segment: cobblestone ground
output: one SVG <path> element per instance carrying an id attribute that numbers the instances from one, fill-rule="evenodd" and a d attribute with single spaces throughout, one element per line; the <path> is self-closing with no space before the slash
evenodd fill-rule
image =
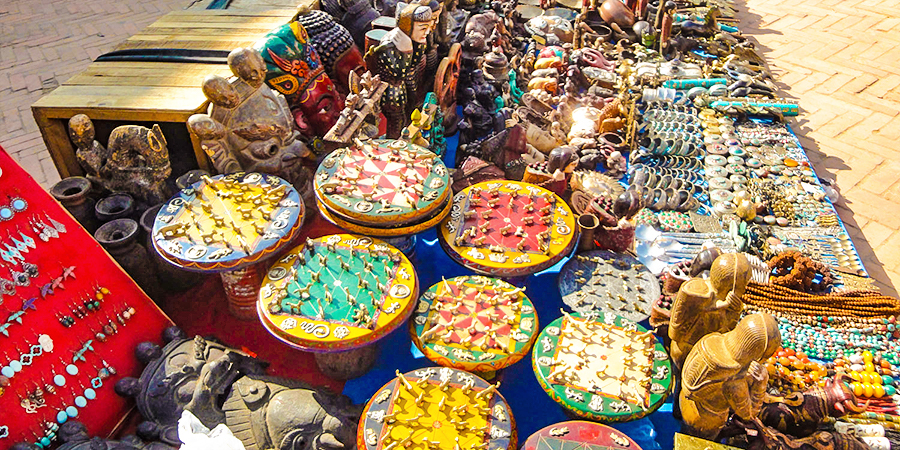
<path id="1" fill-rule="evenodd" d="M 843 196 L 837 208 L 867 267 L 884 292 L 895 295 L 900 279 L 900 120 L 900 40 L 895 33 L 900 29 L 900 16 L 896 12 L 900 0 L 800 0 L 786 3 L 780 0 L 742 0 L 737 3 L 741 30 L 755 41 L 777 77 L 783 96 L 799 100 L 803 114 L 792 123 L 820 176 L 835 179 Z M 189 6 L 189 0 L 50 1 L 6 0 L 0 5 L 0 142 L 44 187 L 59 180 L 31 114 L 30 104 L 85 67 L 94 59 L 166 13 Z"/>

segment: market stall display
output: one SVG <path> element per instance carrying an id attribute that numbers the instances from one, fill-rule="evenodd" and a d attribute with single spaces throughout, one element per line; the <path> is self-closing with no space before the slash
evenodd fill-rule
<path id="1" fill-rule="evenodd" d="M 591 311 L 602 311 L 618 315 L 635 322 L 641 322 L 649 317 L 652 305 L 658 298 L 660 289 L 658 280 L 644 265 L 630 255 L 601 250 L 577 254 L 561 269 L 559 286 L 563 300 L 572 310 L 584 313 Z"/>
<path id="2" fill-rule="evenodd" d="M 607 422 L 635 420 L 652 412 L 662 405 L 672 388 L 674 374 L 672 365 L 664 348 L 650 332 L 635 323 L 610 313 L 568 313 L 552 322 L 540 333 L 533 354 L 533 370 L 544 391 L 565 409 L 580 417 Z"/>
<path id="3" fill-rule="evenodd" d="M 155 220 L 152 232 L 154 245 L 157 251 L 171 263 L 190 271 L 220 273 L 230 300 L 231 312 L 237 316 L 249 319 L 255 317 L 255 305 L 259 282 L 256 266 L 291 241 L 299 233 L 304 211 L 304 204 L 297 191 L 282 178 L 256 173 L 236 173 L 204 178 L 179 192 L 162 207 Z"/>
<path id="4" fill-rule="evenodd" d="M 419 301 L 410 324 L 413 342 L 429 359 L 440 365 L 480 373 L 491 373 L 515 363 L 527 355 L 537 336 L 538 320 L 533 304 L 522 290 L 502 280 L 480 276 L 465 276 L 445 280 L 430 287 L 422 296 Z"/>
<path id="5" fill-rule="evenodd" d="M 626 435 L 608 426 L 592 422 L 582 421 L 569 421 L 550 425 L 530 435 L 523 445 L 522 450 L 556 450 L 569 449 L 578 450 L 584 448 L 600 448 L 612 450 L 641 450 L 641 447 Z"/>
<path id="6" fill-rule="evenodd" d="M 496 182 L 488 181 L 469 186 L 453 197 L 453 206 L 450 214 L 440 226 L 439 235 L 443 246 L 453 259 L 475 272 L 487 275 L 511 277 L 533 274 L 551 266 L 569 254 L 577 242 L 578 232 L 572 210 L 560 197 L 545 189 L 526 183 L 512 181 Z"/>
<path id="7" fill-rule="evenodd" d="M 259 295 L 257 310 L 264 326 L 279 339 L 296 348 L 315 352 L 320 369 L 330 376 L 342 379 L 358 376 L 367 371 L 377 349 L 374 342 L 399 327 L 411 315 L 418 293 L 418 281 L 413 266 L 400 251 L 385 243 L 368 237 L 343 234 L 310 239 L 281 258 L 269 269 Z"/>
<path id="8" fill-rule="evenodd" d="M 433 448 L 494 448 L 502 450 L 516 449 L 517 437 L 515 420 L 504 398 L 497 390 L 497 385 L 490 384 L 476 375 L 447 367 L 427 367 L 403 374 L 396 372 L 397 377 L 378 389 L 366 406 L 357 435 L 357 447 L 369 450 L 389 449 L 399 447 L 420 449 Z"/>
<path id="9" fill-rule="evenodd" d="M 0 447 L 9 448 L 19 441 L 47 449 L 58 444 L 57 433 L 61 425 L 69 421 L 81 420 L 91 434 L 107 436 L 133 405 L 114 394 L 113 387 L 121 378 L 140 374 L 140 366 L 131 355 L 131 350 L 138 342 L 159 340 L 162 330 L 171 324 L 170 320 L 83 228 L 4 151 L 0 151 L 0 183 L 3 199 L 0 203 L 0 267 L 0 309 L 4 310 L 0 324 L 0 427 Z"/>
<path id="10" fill-rule="evenodd" d="M 212 104 L 208 114 L 191 117 L 189 127 L 222 173 L 251 168 L 263 172 L 205 177 L 160 208 L 151 239 L 168 260 L 196 271 L 254 270 L 267 259 L 266 278 L 226 284 L 260 322 L 247 324 L 278 339 L 272 347 L 315 353 L 318 371 L 292 350 L 282 357 L 334 383 L 365 410 L 287 380 L 256 379 L 250 349 L 233 349 L 204 359 L 200 339 L 183 369 L 200 380 L 176 399 L 208 426 L 226 422 L 249 447 L 299 446 L 311 450 L 364 447 L 368 450 L 512 450 L 518 433 L 531 435 L 524 449 L 671 448 L 677 418 L 692 438 L 679 438 L 675 446 L 733 443 L 747 449 L 864 448 L 854 424 L 876 422 L 896 428 L 900 299 L 878 292 L 834 208 L 838 191 L 819 177 L 786 119 L 799 113 L 799 103 L 781 98 L 758 48 L 736 28 L 735 5 L 719 0 L 691 2 L 484 0 L 403 3 L 323 0 L 319 11 L 301 10 L 252 49 L 238 48 L 227 57 L 235 78 L 209 77 L 202 86 Z M 25 263 L 31 243 L 11 229 L 0 255 L 12 268 L 9 281 L 0 273 L 0 292 L 8 303 L 38 269 Z M 86 161 L 105 149 L 91 138 L 90 122 L 74 118 L 73 134 Z M 0 366 L 8 382 L 48 352 L 45 338 L 33 353 Z M 55 318 L 64 327 L 98 307 L 90 300 Z M 0 202 L 0 222 L 16 219 L 25 205 L 13 198 Z M 63 230 L 44 221 L 27 225 L 44 242 Z M 24 303 L 0 329 L 11 337 L 29 307 Z M 303 230 L 304 202 L 315 200 L 319 214 Z M 615 424 L 616 430 L 590 422 L 564 422 L 566 415 Z M 40 396 L 33 391 L 22 403 L 39 411 Z M 167 375 L 156 391 L 179 384 Z M 531 365 L 515 364 L 532 352 Z M 328 222 L 352 234 L 336 234 Z"/>

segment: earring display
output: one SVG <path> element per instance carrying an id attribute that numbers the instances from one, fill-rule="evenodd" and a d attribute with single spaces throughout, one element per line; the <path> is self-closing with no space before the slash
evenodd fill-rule
<path id="1" fill-rule="evenodd" d="M 50 196 L 4 153 L 0 151 L 0 169 L 4 173 L 0 191 L 0 412 L 0 449 L 22 441 L 46 448 L 54 445 L 62 413 L 67 421 L 74 417 L 86 424 L 91 435 L 108 435 L 117 421 L 134 405 L 113 393 L 111 388 L 99 388 L 94 386 L 112 386 L 120 376 L 138 376 L 141 369 L 133 357 L 133 349 L 139 342 L 156 341 L 170 322 L 85 230 Z M 128 325 L 138 309 L 141 313 L 141 327 Z M 88 262 L 89 270 L 85 270 L 82 261 Z M 104 328 L 115 333 L 104 333 Z"/>
<path id="2" fill-rule="evenodd" d="M 16 198 L 11 198 L 8 204 L 4 206 L 0 206 L 0 221 L 7 221 L 12 219 L 18 213 L 24 212 L 27 208 L 28 204 L 23 198 L 19 197 L 14 197 Z"/>

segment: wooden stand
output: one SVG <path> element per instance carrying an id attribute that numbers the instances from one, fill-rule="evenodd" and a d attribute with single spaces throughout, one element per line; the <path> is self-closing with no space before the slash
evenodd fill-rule
<path id="1" fill-rule="evenodd" d="M 258 316 L 256 310 L 256 302 L 258 298 L 262 278 L 257 264 L 239 269 L 220 273 L 223 285 L 228 302 L 229 312 L 235 317 L 242 320 L 256 320 Z"/>
<path id="2" fill-rule="evenodd" d="M 328 353 L 315 353 L 315 358 L 320 371 L 325 375 L 331 378 L 339 380 L 346 380 L 356 378 L 362 376 L 370 370 L 374 364 L 380 348 L 380 344 L 374 343 L 369 345 L 345 351 Z"/>

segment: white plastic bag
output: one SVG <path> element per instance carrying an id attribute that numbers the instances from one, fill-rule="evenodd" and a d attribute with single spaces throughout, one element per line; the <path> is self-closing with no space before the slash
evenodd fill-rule
<path id="1" fill-rule="evenodd" d="M 225 424 L 220 424 L 211 430 L 204 425 L 191 413 L 185 410 L 178 422 L 178 437 L 182 443 L 181 450 L 245 450 L 241 441 L 235 437 Z"/>

